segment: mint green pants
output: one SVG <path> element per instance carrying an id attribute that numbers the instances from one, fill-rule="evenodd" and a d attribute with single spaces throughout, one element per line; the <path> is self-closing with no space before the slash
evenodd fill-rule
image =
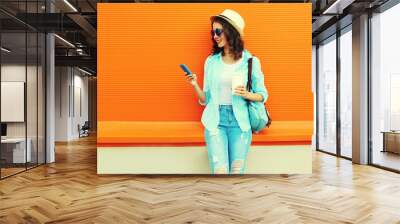
<path id="1" fill-rule="evenodd" d="M 246 164 L 247 156 L 252 140 L 252 134 L 251 130 L 243 132 L 240 128 L 234 115 L 232 106 L 228 105 L 219 105 L 220 120 L 217 133 L 212 133 L 206 129 L 205 132 L 205 138 L 211 170 L 213 174 L 243 174 Z"/>

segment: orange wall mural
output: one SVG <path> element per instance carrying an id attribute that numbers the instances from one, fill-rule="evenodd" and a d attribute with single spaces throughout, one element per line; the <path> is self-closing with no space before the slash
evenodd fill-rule
<path id="1" fill-rule="evenodd" d="M 197 98 L 192 87 L 185 81 L 184 74 L 179 67 L 179 63 L 185 63 L 194 73 L 198 74 L 200 87 L 202 86 L 204 61 L 211 51 L 210 16 L 218 14 L 227 8 L 235 10 L 242 15 L 246 23 L 244 39 L 245 47 L 260 59 L 265 77 L 265 83 L 269 93 L 267 104 L 274 121 L 313 121 L 313 105 L 311 65 L 311 4 L 220 3 L 192 3 L 181 4 L 177 3 L 159 4 L 155 3 L 115 4 L 98 4 L 98 121 L 199 121 L 204 108 L 197 103 Z"/>

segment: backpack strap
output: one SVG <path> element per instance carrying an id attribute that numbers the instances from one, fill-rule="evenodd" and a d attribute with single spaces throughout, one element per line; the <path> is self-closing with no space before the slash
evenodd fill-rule
<path id="1" fill-rule="evenodd" d="M 252 63 L 253 59 L 252 57 L 248 59 L 248 76 L 247 89 L 250 93 L 251 92 L 252 80 Z"/>

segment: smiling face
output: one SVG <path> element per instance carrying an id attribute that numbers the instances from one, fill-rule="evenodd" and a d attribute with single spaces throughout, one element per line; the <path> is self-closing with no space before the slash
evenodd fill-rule
<path id="1" fill-rule="evenodd" d="M 237 60 L 241 58 L 244 47 L 244 43 L 239 33 L 230 23 L 223 19 L 218 17 L 214 17 L 211 24 L 211 39 L 213 44 L 212 49 L 212 54 L 214 55 L 220 53 L 224 56 L 226 52 L 228 54 L 233 54 L 234 59 Z"/>
<path id="2" fill-rule="evenodd" d="M 214 32 L 213 39 L 217 44 L 219 48 L 223 48 L 227 43 L 227 41 L 224 30 L 222 24 L 217 22 L 213 22 L 212 28 Z M 222 29 L 222 33 L 218 36 L 219 32 L 217 31 L 221 31 Z"/>

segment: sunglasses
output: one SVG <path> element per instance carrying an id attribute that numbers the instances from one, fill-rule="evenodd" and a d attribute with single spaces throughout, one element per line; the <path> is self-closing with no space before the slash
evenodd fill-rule
<path id="1" fill-rule="evenodd" d="M 216 30 L 211 30 L 211 34 L 213 38 L 215 34 L 216 35 L 219 37 L 222 35 L 223 31 L 222 29 L 218 28 L 214 29 Z"/>

